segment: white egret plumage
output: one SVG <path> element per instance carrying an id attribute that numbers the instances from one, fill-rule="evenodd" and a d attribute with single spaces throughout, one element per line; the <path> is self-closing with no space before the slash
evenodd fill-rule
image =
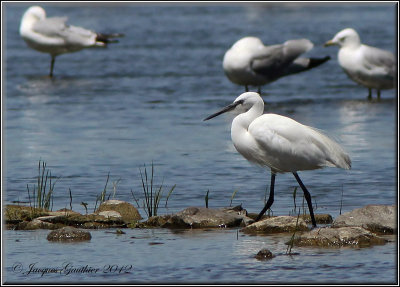
<path id="1" fill-rule="evenodd" d="M 275 114 L 263 114 L 264 110 L 264 102 L 258 93 L 252 92 L 246 92 L 237 97 L 234 102 L 221 110 L 204 119 L 208 120 L 226 112 L 233 111 L 239 114 L 233 119 L 231 129 L 231 137 L 236 150 L 245 158 L 251 162 L 271 169 L 271 181 L 269 198 L 263 209 L 257 217 L 256 222 L 260 219 L 267 209 L 270 208 L 274 200 L 274 192 L 275 178 L 277 173 L 292 172 L 303 191 L 308 205 L 313 226 L 316 226 L 310 194 L 298 175 L 297 171 L 318 169 L 325 167 L 336 167 L 346 169 L 350 169 L 351 165 L 351 160 L 340 145 L 319 131 L 311 127 L 307 126 L 287 117 Z"/>
<path id="2" fill-rule="evenodd" d="M 66 24 L 67 17 L 56 17 L 46 18 L 46 12 L 41 6 L 31 6 L 24 14 L 21 20 L 19 33 L 28 46 L 40 52 L 51 54 L 50 77 L 53 77 L 53 70 L 55 61 L 55 57 L 61 54 L 76 52 L 85 48 L 98 47 L 106 47 L 108 43 L 118 42 L 115 38 L 122 37 L 124 34 L 102 34 L 79 27 Z"/>
<path id="3" fill-rule="evenodd" d="M 248 91 L 248 86 L 258 86 L 259 94 L 261 91 L 261 86 L 272 82 L 282 77 L 305 71 L 318 66 L 330 59 L 329 55 L 323 58 L 314 58 L 300 57 L 300 55 L 307 52 L 313 48 L 313 43 L 307 39 L 289 40 L 282 44 L 265 46 L 259 38 L 253 37 L 244 37 L 233 44 L 233 45 L 225 54 L 223 60 L 223 68 L 226 75 L 231 82 L 240 85 L 245 86 L 246 91 Z"/>
<path id="4" fill-rule="evenodd" d="M 394 54 L 388 51 L 374 47 L 362 44 L 358 34 L 353 28 L 347 28 L 335 34 L 334 38 L 326 42 L 324 46 L 336 45 L 340 46 L 338 53 L 338 60 L 341 67 L 348 76 L 351 79 L 357 83 L 367 87 L 369 91 L 368 98 L 372 98 L 372 89 L 376 89 L 378 98 L 380 98 L 380 91 L 386 89 L 392 89 L 395 85 L 395 66 L 396 66 Z"/>

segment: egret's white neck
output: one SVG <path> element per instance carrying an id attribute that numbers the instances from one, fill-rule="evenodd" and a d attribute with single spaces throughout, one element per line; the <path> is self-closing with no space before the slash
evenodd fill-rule
<path id="1" fill-rule="evenodd" d="M 257 118 L 263 114 L 264 110 L 264 103 L 262 99 L 253 104 L 253 106 L 246 112 L 240 114 L 235 117 L 232 122 L 231 131 L 231 136 L 233 142 L 237 149 L 239 144 L 248 136 L 248 128 L 251 123 Z"/>
<path id="2" fill-rule="evenodd" d="M 238 128 L 247 130 L 249 126 L 255 119 L 263 114 L 264 110 L 264 102 L 261 100 L 253 104 L 253 106 L 246 112 L 244 112 L 236 116 L 233 120 L 232 125 L 232 129 L 234 128 Z"/>
<path id="3" fill-rule="evenodd" d="M 247 159 L 251 162 L 262 164 L 262 162 L 258 162 L 257 158 L 253 157 L 252 151 L 257 149 L 257 144 L 254 139 L 248 131 L 250 124 L 257 118 L 263 114 L 264 108 L 264 103 L 262 99 L 253 104 L 253 106 L 246 112 L 240 114 L 234 118 L 232 122 L 231 133 L 231 137 L 234 145 L 238 152 Z"/>

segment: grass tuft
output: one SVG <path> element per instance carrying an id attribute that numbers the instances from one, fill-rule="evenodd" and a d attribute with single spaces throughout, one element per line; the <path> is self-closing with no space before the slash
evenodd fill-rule
<path id="1" fill-rule="evenodd" d="M 143 195 L 144 195 L 143 205 L 142 206 L 144 210 L 148 217 L 157 216 L 160 202 L 162 198 L 163 191 L 164 185 L 164 178 L 161 184 L 158 188 L 154 184 L 154 164 L 152 161 L 151 168 L 151 172 L 149 176 L 146 165 L 144 163 L 144 172 L 140 167 L 139 170 L 141 179 Z M 167 207 L 168 200 L 176 186 L 176 183 L 169 191 L 167 195 L 166 200 L 165 207 Z M 139 201 L 134 195 L 133 189 L 131 193 L 138 207 L 140 206 Z"/>
<path id="2" fill-rule="evenodd" d="M 29 186 L 27 183 L 27 187 L 29 202 L 30 206 L 34 208 L 46 209 L 47 210 L 52 210 L 53 205 L 53 201 L 54 187 L 56 183 L 60 177 L 54 181 L 50 170 L 47 170 L 47 164 L 43 161 L 39 160 L 38 168 L 37 185 L 34 185 L 33 190 L 33 196 L 31 199 Z M 31 205 L 33 200 L 33 206 Z"/>

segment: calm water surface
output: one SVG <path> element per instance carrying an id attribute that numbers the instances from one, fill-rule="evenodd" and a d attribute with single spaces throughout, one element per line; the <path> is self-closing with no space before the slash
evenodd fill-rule
<path id="1" fill-rule="evenodd" d="M 396 37 L 395 30 L 396 8 L 394 4 L 373 4 L 353 6 L 344 4 L 316 5 L 287 5 L 279 4 L 263 6 L 241 5 L 128 5 L 78 6 L 50 4 L 42 5 L 50 16 L 68 16 L 69 23 L 105 32 L 123 32 L 127 36 L 106 49 L 93 49 L 60 56 L 56 59 L 54 79 L 47 77 L 51 57 L 28 48 L 18 34 L 20 18 L 29 5 L 6 3 L 3 18 L 5 36 L 3 92 L 3 202 L 7 204 L 16 201 L 28 202 L 27 183 L 33 190 L 39 160 L 45 161 L 53 176 L 60 177 L 55 186 L 53 211 L 70 205 L 69 188 L 73 196 L 73 210 L 85 213 L 81 202 L 87 202 L 89 211 L 93 210 L 98 195 L 104 188 L 109 173 L 108 195 L 113 193 L 115 183 L 116 198 L 134 203 L 130 190 L 142 201 L 140 174 L 139 169 L 154 163 L 156 185 L 164 183 L 166 190 L 176 184 L 166 209 L 162 201 L 161 214 L 176 212 L 190 206 L 204 206 L 204 196 L 209 189 L 209 207 L 229 206 L 233 191 L 238 190 L 232 204 L 242 204 L 249 212 L 257 212 L 262 208 L 265 190 L 270 179 L 268 171 L 250 164 L 235 151 L 230 138 L 230 115 L 224 116 L 205 123 L 201 120 L 234 100 L 244 89 L 229 82 L 222 71 L 222 59 L 225 51 L 239 38 L 249 35 L 259 36 L 266 44 L 281 43 L 288 39 L 309 38 L 316 46 L 307 54 L 319 57 L 330 55 L 333 59 L 314 70 L 281 79 L 263 88 L 266 111 L 289 116 L 300 122 L 326 131 L 342 144 L 352 158 L 352 170 L 327 169 L 300 173 L 316 204 L 316 212 L 338 216 L 342 202 L 342 213 L 370 204 L 396 204 L 396 148 L 397 94 L 395 90 L 383 91 L 381 101 L 366 101 L 367 91 L 347 78 L 338 65 L 336 47 L 323 48 L 322 44 L 344 27 L 353 27 L 358 31 L 363 42 L 395 52 Z M 297 256 L 286 256 L 285 240 L 274 237 L 249 237 L 232 230 L 174 232 L 157 230 L 128 230 L 125 235 L 117 236 L 102 230 L 92 232 L 92 241 L 79 244 L 51 244 L 46 241 L 47 231 L 4 231 L 6 282 L 94 281 L 119 283 L 134 282 L 247 282 L 338 283 L 349 282 L 386 283 L 396 281 L 396 247 L 394 243 L 367 249 L 296 249 Z M 75 266 L 101 268 L 106 264 L 122 266 L 133 265 L 129 273 L 61 274 L 30 275 L 16 272 L 12 267 L 20 261 L 24 269 L 36 262 L 39 267 L 61 267 L 67 261 Z M 286 215 L 294 208 L 292 195 L 296 182 L 292 175 L 278 175 L 276 183 L 276 197 L 273 207 L 274 215 Z M 252 257 L 264 246 L 279 256 L 268 262 L 260 262 Z"/>

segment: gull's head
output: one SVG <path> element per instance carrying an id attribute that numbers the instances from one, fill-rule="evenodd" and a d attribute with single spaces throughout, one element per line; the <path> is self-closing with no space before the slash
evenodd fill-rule
<path id="1" fill-rule="evenodd" d="M 323 46 L 338 45 L 341 47 L 357 47 L 361 44 L 360 38 L 358 34 L 354 29 L 350 28 L 346 28 L 335 35 L 334 38 L 328 41 Z"/>
<path id="2" fill-rule="evenodd" d="M 26 33 L 29 33 L 30 30 L 34 24 L 38 21 L 43 20 L 46 18 L 46 14 L 44 9 L 39 6 L 31 6 L 24 14 L 21 20 L 20 29 L 20 34 L 23 35 Z"/>
<path id="3" fill-rule="evenodd" d="M 248 36 L 250 37 L 246 37 L 242 38 L 236 42 L 232 45 L 231 49 L 236 50 L 241 50 L 256 49 L 260 47 L 263 47 L 264 45 L 260 39 L 256 37 L 254 37 Z"/>
<path id="4" fill-rule="evenodd" d="M 44 9 L 42 7 L 38 6 L 32 6 L 25 12 L 24 16 L 25 18 L 25 15 L 29 16 L 38 20 L 42 20 L 46 18 L 46 13 Z"/>
<path id="5" fill-rule="evenodd" d="M 257 105 L 263 108 L 264 108 L 264 102 L 260 95 L 258 93 L 252 92 L 246 92 L 237 97 L 234 102 L 215 113 L 211 115 L 204 119 L 204 121 L 211 119 L 215 117 L 224 113 L 232 111 L 236 114 L 239 114 L 244 113 L 250 110 L 253 106 Z"/>
<path id="6" fill-rule="evenodd" d="M 224 56 L 222 65 L 225 72 L 228 78 L 233 82 L 242 85 L 246 85 L 246 80 L 242 79 L 240 71 L 247 68 L 253 56 L 258 54 L 264 47 L 264 46 L 260 39 L 255 37 L 244 37 L 239 40 L 232 45 L 226 52 Z"/>

